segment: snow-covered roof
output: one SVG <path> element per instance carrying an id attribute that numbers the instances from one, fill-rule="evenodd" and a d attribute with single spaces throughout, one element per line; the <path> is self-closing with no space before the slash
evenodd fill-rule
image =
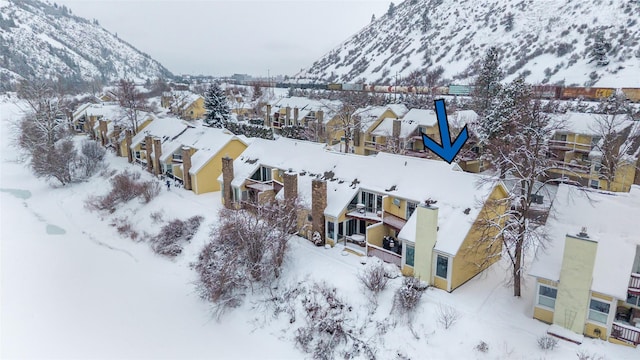
<path id="1" fill-rule="evenodd" d="M 406 138 L 415 132 L 419 126 L 435 126 L 437 123 L 437 118 L 435 113 L 433 110 L 419 109 L 410 109 L 401 119 L 400 138 Z M 385 118 L 376 128 L 371 131 L 371 134 L 379 136 L 392 136 L 394 118 Z"/>
<path id="2" fill-rule="evenodd" d="M 201 98 L 203 97 L 197 94 L 188 91 L 174 91 L 173 94 L 174 100 L 171 105 L 178 108 L 182 109 L 186 108 Z"/>
<path id="3" fill-rule="evenodd" d="M 388 104 L 390 105 L 378 106 L 373 106 L 373 105 L 358 109 L 354 112 L 360 117 L 361 121 L 362 129 L 368 130 L 371 125 L 382 116 L 385 111 L 390 110 L 399 118 L 401 118 L 409 111 L 407 107 L 403 104 Z"/>
<path id="4" fill-rule="evenodd" d="M 431 160 L 392 154 L 382 152 L 372 156 L 364 156 L 340 153 L 325 150 L 322 144 L 280 138 L 276 140 L 256 139 L 234 163 L 234 173 L 233 186 L 241 186 L 261 165 L 299 173 L 299 187 L 309 182 L 313 176 L 327 177 L 328 199 L 325 215 L 337 218 L 351 201 L 358 190 L 365 190 L 417 202 L 422 202 L 427 199 L 436 200 L 440 209 L 439 216 L 438 250 L 451 254 L 455 254 L 480 211 L 483 203 L 490 194 L 494 186 L 489 182 L 481 182 L 482 175 L 465 173 L 455 164 L 450 165 L 443 161 Z M 299 188 L 299 197 L 310 196 L 310 188 Z M 470 214 L 463 214 L 468 207 Z M 412 241 L 416 237 L 404 239 Z"/>
<path id="5" fill-rule="evenodd" d="M 164 118 L 157 118 L 132 138 L 132 142 L 131 149 L 135 148 L 138 145 L 144 140 L 146 136 L 150 135 L 150 136 L 162 138 L 163 143 L 177 136 L 188 129 L 189 125 L 183 121 L 179 119 L 171 117 L 166 117 Z"/>
<path id="6" fill-rule="evenodd" d="M 610 295 L 622 299 L 626 299 L 629 280 L 637 248 L 640 244 L 640 234 L 636 232 L 640 211 L 640 187 L 634 185 L 629 193 L 612 193 L 560 184 L 545 228 L 549 237 L 549 242 L 545 249 L 539 249 L 530 270 L 530 275 L 559 282 L 561 271 L 566 235 L 574 235 L 580 232 L 582 227 L 586 227 L 590 239 L 596 241 L 598 246 L 593 273 L 593 279 L 591 290 Z"/>
<path id="7" fill-rule="evenodd" d="M 569 133 L 585 135 L 600 135 L 598 130 L 599 124 L 606 118 L 608 118 L 610 122 L 613 115 L 609 115 L 585 113 L 569 112 L 565 114 L 557 115 L 562 129 L 557 131 L 560 133 Z M 623 120 L 620 115 L 616 115 L 620 120 L 615 120 L 617 131 L 619 131 L 633 124 L 634 122 L 630 120 Z"/>
<path id="8" fill-rule="evenodd" d="M 434 110 L 424 109 L 410 109 L 402 118 L 403 122 L 410 124 L 416 123 L 421 126 L 435 126 L 437 123 L 437 119 L 436 114 Z"/>
<path id="9" fill-rule="evenodd" d="M 324 116 L 323 120 L 325 123 L 332 119 L 340 108 L 342 104 L 339 100 L 316 100 L 303 97 L 293 97 L 287 97 L 279 99 L 272 103 L 272 111 L 274 112 L 287 107 L 291 108 L 291 116 L 294 116 L 293 112 L 295 108 L 299 108 L 299 119 L 303 118 L 311 111 L 324 111 Z M 300 115 L 303 113 L 304 111 L 304 115 Z"/>
<path id="10" fill-rule="evenodd" d="M 101 103 L 97 104 L 86 104 L 80 107 L 74 114 L 74 118 L 84 115 L 91 116 L 102 117 L 102 119 L 107 120 L 115 121 L 123 118 L 125 114 L 122 108 L 118 104 L 114 103 Z"/>

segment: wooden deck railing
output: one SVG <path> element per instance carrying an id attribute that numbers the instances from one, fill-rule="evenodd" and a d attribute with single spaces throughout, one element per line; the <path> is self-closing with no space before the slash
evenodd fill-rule
<path id="1" fill-rule="evenodd" d="M 637 289 L 640 289 L 640 274 L 636 273 L 631 273 L 629 284 L 629 288 L 631 288 L 636 289 L 635 291 L 637 292 L 638 290 Z"/>
<path id="2" fill-rule="evenodd" d="M 636 345 L 640 344 L 640 329 L 638 328 L 627 325 L 614 322 L 612 325 L 612 331 L 611 336 L 617 339 L 625 341 Z"/>

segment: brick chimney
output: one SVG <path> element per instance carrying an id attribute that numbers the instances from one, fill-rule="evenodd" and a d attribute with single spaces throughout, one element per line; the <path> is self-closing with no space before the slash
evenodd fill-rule
<path id="1" fill-rule="evenodd" d="M 221 189 L 224 203 L 225 207 L 230 209 L 233 208 L 232 203 L 232 191 L 231 184 L 234 178 L 233 159 L 227 156 L 222 158 L 222 166 L 223 184 Z"/>
<path id="2" fill-rule="evenodd" d="M 291 109 L 288 105 L 285 109 L 285 126 L 287 126 L 291 125 Z"/>
<path id="3" fill-rule="evenodd" d="M 298 194 L 298 184 L 297 173 L 294 172 L 290 170 L 283 173 L 283 177 L 284 195 L 284 200 L 287 207 L 293 205 L 297 198 Z"/>
<path id="4" fill-rule="evenodd" d="M 99 130 L 101 141 L 101 143 L 104 147 L 107 143 L 107 124 L 106 120 L 99 119 Z"/>
<path id="5" fill-rule="evenodd" d="M 299 109 L 300 108 L 296 107 L 294 109 L 294 114 L 293 118 L 294 122 L 294 125 L 299 125 Z"/>
<path id="6" fill-rule="evenodd" d="M 397 119 L 393 119 L 392 134 L 392 139 L 391 139 L 397 151 L 401 150 L 400 149 L 400 144 L 401 124 L 401 120 Z"/>
<path id="7" fill-rule="evenodd" d="M 126 149 L 128 161 L 129 163 L 133 163 L 133 154 L 131 149 L 132 141 L 132 134 L 131 130 L 127 129 L 126 131 L 125 129 L 125 139 Z"/>
<path id="8" fill-rule="evenodd" d="M 264 123 L 266 127 L 271 127 L 271 116 L 272 106 L 269 104 L 267 104 L 266 107 L 265 121 Z"/>
<path id="9" fill-rule="evenodd" d="M 192 190 L 191 176 L 189 175 L 189 171 L 191 167 L 191 150 L 190 148 L 185 146 L 186 147 L 182 147 L 183 174 L 183 180 L 184 188 L 187 190 Z"/>
<path id="10" fill-rule="evenodd" d="M 162 173 L 162 169 L 161 165 L 160 158 L 162 154 L 161 143 L 161 139 L 159 138 L 154 138 L 153 140 L 154 154 L 154 162 L 153 167 L 154 173 L 156 176 L 161 174 Z"/>
<path id="11" fill-rule="evenodd" d="M 355 116 L 354 119 L 353 143 L 353 145 L 356 147 L 360 146 L 360 142 L 362 134 L 361 124 L 361 120 L 359 116 Z"/>
<path id="12" fill-rule="evenodd" d="M 312 219 L 312 231 L 320 233 L 321 239 L 321 243 L 316 245 L 325 245 L 325 219 L 324 212 L 327 205 L 327 188 L 326 181 L 318 178 L 312 180 L 312 207 L 311 211 Z"/>
<path id="13" fill-rule="evenodd" d="M 153 162 L 151 156 L 151 155 L 153 151 L 153 140 L 152 136 L 148 135 L 145 138 L 145 142 L 147 169 L 148 172 L 153 172 Z"/>
<path id="14" fill-rule="evenodd" d="M 318 124 L 318 132 L 321 136 L 324 135 L 324 112 L 321 110 L 320 110 L 316 112 L 316 116 Z"/>

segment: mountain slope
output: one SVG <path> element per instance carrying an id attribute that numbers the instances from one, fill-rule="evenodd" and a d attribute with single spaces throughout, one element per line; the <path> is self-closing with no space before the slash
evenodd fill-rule
<path id="1" fill-rule="evenodd" d="M 72 15 L 67 8 L 35 0 L 0 0 L 0 79 L 3 84 L 23 78 L 47 77 L 56 78 L 61 77 L 74 81 L 98 79 L 106 81 L 124 78 L 142 79 L 172 76 L 170 72 L 159 63 L 101 27 L 97 23 Z"/>
<path id="2" fill-rule="evenodd" d="M 469 65 L 482 57 L 489 46 L 497 46 L 502 53 L 503 65 L 510 79 L 521 73 L 526 73 L 528 82 L 610 86 L 640 86 L 640 0 L 464 0 L 454 1 L 432 0 L 406 0 L 347 40 L 300 73 L 295 77 L 336 82 L 353 82 L 365 80 L 370 83 L 393 84 L 396 77 L 407 78 L 412 71 L 429 69 L 439 65 L 445 69 L 444 77 L 456 83 L 472 82 L 473 71 L 468 71 Z M 594 44 L 599 44 L 603 54 L 603 61 L 591 61 Z"/>

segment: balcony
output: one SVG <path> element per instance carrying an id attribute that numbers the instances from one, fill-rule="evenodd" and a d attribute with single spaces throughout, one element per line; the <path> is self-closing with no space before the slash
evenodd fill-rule
<path id="1" fill-rule="evenodd" d="M 364 147 L 368 149 L 379 151 L 382 151 L 386 150 L 386 144 L 381 144 L 374 141 L 364 141 Z"/>
<path id="2" fill-rule="evenodd" d="M 382 211 L 378 211 L 374 212 L 373 209 L 365 207 L 365 204 L 350 204 L 347 209 L 346 217 L 356 218 L 364 220 L 375 221 L 379 222 L 383 220 L 382 215 Z"/>
<path id="3" fill-rule="evenodd" d="M 631 273 L 629 284 L 629 288 L 628 291 L 633 294 L 635 295 L 639 295 L 640 297 L 640 273 Z"/>
<path id="4" fill-rule="evenodd" d="M 172 155 L 172 159 L 173 163 L 181 163 L 183 162 L 183 158 L 181 153 L 175 153 Z"/>
<path id="5" fill-rule="evenodd" d="M 401 267 L 402 255 L 394 251 L 385 249 L 369 243 L 367 243 L 367 256 L 373 256 L 377 257 L 386 262 L 394 264 L 399 267 Z"/>
<path id="6" fill-rule="evenodd" d="M 574 142 L 569 142 L 565 140 L 549 140 L 549 145 L 550 149 L 568 151 L 572 151 L 588 153 L 591 151 L 591 144 L 578 143 Z"/>
<path id="7" fill-rule="evenodd" d="M 561 172 L 565 174 L 572 174 L 570 173 L 579 174 L 590 174 L 591 170 L 591 165 L 589 161 L 579 160 L 573 160 L 568 163 L 560 160 L 556 160 L 553 163 L 554 168 L 552 169 L 556 172 Z"/>
<path id="8" fill-rule="evenodd" d="M 618 322 L 613 322 L 612 327 L 611 333 L 611 337 L 628 343 L 637 346 L 640 342 L 640 328 Z"/>

